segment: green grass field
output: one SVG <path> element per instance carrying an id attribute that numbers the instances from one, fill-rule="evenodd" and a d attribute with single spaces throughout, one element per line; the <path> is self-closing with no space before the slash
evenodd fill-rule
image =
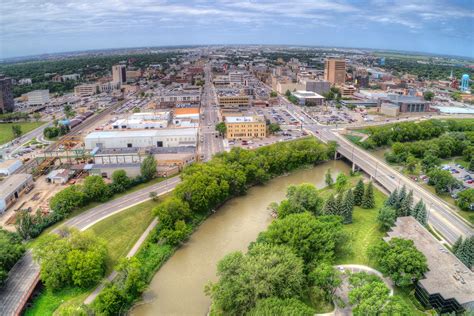
<path id="1" fill-rule="evenodd" d="M 128 252 L 139 238 L 151 222 L 153 218 L 151 210 L 160 203 L 150 200 L 137 205 L 109 217 L 94 225 L 88 229 L 96 234 L 96 236 L 105 240 L 109 256 L 106 263 L 106 277 L 113 269 L 113 268 L 120 258 L 125 257 Z M 32 306 L 26 311 L 25 315 L 52 315 L 55 310 L 63 303 L 81 303 L 94 288 L 87 289 L 71 288 L 66 288 L 56 292 L 45 290 L 35 299 Z"/>
<path id="2" fill-rule="evenodd" d="M 46 123 L 44 122 L 20 122 L 16 123 L 0 123 L 0 145 L 8 142 L 14 139 L 14 136 L 12 132 L 12 125 L 20 125 L 21 127 L 22 133 L 25 134 L 39 127 L 44 124 Z"/>

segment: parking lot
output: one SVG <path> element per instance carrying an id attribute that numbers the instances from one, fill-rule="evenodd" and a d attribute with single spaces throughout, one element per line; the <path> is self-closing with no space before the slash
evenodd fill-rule
<path id="1" fill-rule="evenodd" d="M 443 168 L 441 169 L 450 171 L 453 176 L 454 177 L 458 180 L 462 182 L 465 187 L 470 188 L 474 188 L 474 172 L 470 172 L 467 170 L 462 166 L 458 164 L 448 164 L 441 167 Z"/>
<path id="2" fill-rule="evenodd" d="M 240 147 L 248 149 L 252 149 L 279 142 L 294 140 L 303 137 L 307 136 L 307 133 L 296 128 L 292 129 L 286 129 L 276 135 L 271 135 L 265 138 L 259 139 L 254 139 L 246 141 L 238 140 L 231 140 L 228 142 L 230 148 L 235 147 Z"/>
<path id="3" fill-rule="evenodd" d="M 296 126 L 300 124 L 296 117 L 293 116 L 286 108 L 282 107 L 272 107 L 270 108 L 257 108 L 256 107 L 255 112 L 260 115 L 264 115 L 266 119 L 270 120 L 271 123 L 275 123 L 281 125 L 281 126 L 286 125 L 291 125 Z"/>

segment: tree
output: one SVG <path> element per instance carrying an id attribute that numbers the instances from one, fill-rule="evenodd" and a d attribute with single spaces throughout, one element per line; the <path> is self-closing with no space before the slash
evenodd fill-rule
<path id="1" fill-rule="evenodd" d="M 215 283 L 211 283 L 206 286 L 206 294 L 210 296 L 216 309 L 227 315 L 244 315 L 256 305 L 258 299 L 263 299 L 272 297 L 284 299 L 299 296 L 305 283 L 305 276 L 303 272 L 303 260 L 296 256 L 290 248 L 283 246 L 272 245 L 261 243 L 255 243 L 246 254 L 234 252 L 227 255 L 217 264 L 217 273 L 219 280 Z"/>
<path id="2" fill-rule="evenodd" d="M 55 194 L 51 199 L 49 205 L 50 205 L 50 209 L 57 213 L 66 215 L 70 213 L 74 209 L 78 207 L 83 206 L 87 199 L 86 194 L 82 190 L 82 186 L 76 185 L 72 185 Z"/>
<path id="3" fill-rule="evenodd" d="M 331 186 L 335 183 L 334 182 L 331 172 L 331 169 L 329 168 L 328 168 L 325 174 L 325 182 L 328 187 L 333 187 Z"/>
<path id="4" fill-rule="evenodd" d="M 335 185 L 336 191 L 340 193 L 344 191 L 346 187 L 348 180 L 346 175 L 342 172 L 340 173 L 339 173 L 336 179 Z"/>
<path id="5" fill-rule="evenodd" d="M 377 220 L 380 226 L 381 230 L 386 231 L 388 231 L 394 224 L 396 220 L 397 216 L 396 211 L 392 208 L 390 206 L 384 205 L 379 211 L 377 218 Z"/>
<path id="6" fill-rule="evenodd" d="M 0 227 L 0 288 L 3 286 L 6 279 L 10 270 L 22 256 L 25 250 L 25 248 L 22 243 L 22 240 L 19 234 L 7 231 Z"/>
<path id="7" fill-rule="evenodd" d="M 455 255 L 457 251 L 463 242 L 463 240 L 462 236 L 460 236 L 453 245 L 452 247 L 452 251 Z"/>
<path id="8" fill-rule="evenodd" d="M 406 168 L 409 173 L 413 173 L 415 171 L 419 161 L 417 158 L 410 154 L 406 159 L 405 164 Z"/>
<path id="9" fill-rule="evenodd" d="M 36 111 L 33 115 L 33 117 L 37 123 L 41 118 L 41 114 L 37 112 Z"/>
<path id="10" fill-rule="evenodd" d="M 323 200 L 319 196 L 317 188 L 313 185 L 308 183 L 303 183 L 299 185 L 291 185 L 287 188 L 286 201 L 281 202 L 278 212 L 278 217 L 283 218 L 288 215 L 294 213 L 310 212 L 316 215 L 320 215 L 322 211 Z"/>
<path id="11" fill-rule="evenodd" d="M 93 307 L 97 314 L 98 315 L 119 315 L 122 308 L 125 305 L 126 301 L 123 296 L 123 292 L 114 284 L 110 284 L 104 288 L 93 302 Z"/>
<path id="12" fill-rule="evenodd" d="M 458 193 L 458 199 L 456 200 L 456 204 L 463 210 L 468 211 L 472 211 L 474 207 L 474 189 L 470 188 L 467 189 L 462 191 Z"/>
<path id="13" fill-rule="evenodd" d="M 156 176 L 157 168 L 157 163 L 155 159 L 152 155 L 148 155 L 143 161 L 141 164 L 141 176 L 147 181 L 151 180 L 152 179 Z"/>
<path id="14" fill-rule="evenodd" d="M 270 134 L 276 134 L 276 133 L 281 131 L 281 128 L 279 124 L 275 123 L 270 123 L 268 126 L 268 127 Z"/>
<path id="15" fill-rule="evenodd" d="M 407 194 L 406 186 L 404 184 L 402 188 L 400 191 L 399 191 L 397 204 L 393 207 L 396 209 L 400 208 L 400 206 L 402 202 L 405 198 Z"/>
<path id="16" fill-rule="evenodd" d="M 219 134 L 221 136 L 225 136 L 227 131 L 227 127 L 225 123 L 223 122 L 218 122 L 220 123 L 216 124 L 215 129 Z"/>
<path id="17" fill-rule="evenodd" d="M 337 203 L 335 198 L 334 195 L 331 194 L 327 200 L 324 206 L 323 213 L 326 215 L 337 215 L 338 209 Z"/>
<path id="18" fill-rule="evenodd" d="M 394 208 L 397 206 L 399 199 L 398 194 L 398 190 L 397 188 L 393 191 L 392 191 L 388 198 L 384 203 L 384 205 L 389 207 Z"/>
<path id="19" fill-rule="evenodd" d="M 363 200 L 365 188 L 364 189 L 364 184 L 362 179 L 360 179 L 354 189 L 354 205 L 359 206 L 361 206 Z"/>
<path id="20" fill-rule="evenodd" d="M 420 200 L 411 211 L 410 215 L 414 217 L 418 222 L 425 226 L 427 225 L 427 212 L 426 207 L 422 200 Z"/>
<path id="21" fill-rule="evenodd" d="M 114 189 L 115 192 L 122 192 L 129 188 L 131 184 L 131 181 L 127 175 L 125 170 L 121 169 L 117 170 L 115 170 L 112 174 L 111 179 L 112 177 L 112 185 Z"/>
<path id="22" fill-rule="evenodd" d="M 434 93 L 431 91 L 425 91 L 423 94 L 424 99 L 427 101 L 432 101 L 432 100 L 434 97 Z"/>
<path id="23" fill-rule="evenodd" d="M 277 298 L 271 297 L 273 298 L 262 299 L 264 300 L 258 300 L 254 308 L 253 308 L 245 315 L 252 316 L 260 316 L 264 315 L 268 316 L 275 315 L 289 315 L 308 316 L 312 316 L 315 314 L 315 310 L 297 299 L 293 298 L 283 299 Z"/>
<path id="24" fill-rule="evenodd" d="M 414 245 L 413 241 L 399 238 L 391 238 L 388 242 L 382 241 L 369 248 L 369 256 L 375 260 L 380 268 L 380 271 L 387 275 L 399 286 L 407 286 L 412 284 L 422 277 L 423 275 L 428 269 L 426 258 Z"/>
<path id="25" fill-rule="evenodd" d="M 97 175 L 86 176 L 83 186 L 83 191 L 87 200 L 92 201 L 99 201 L 103 202 L 110 198 L 111 194 L 110 189 L 101 176 Z"/>
<path id="26" fill-rule="evenodd" d="M 401 200 L 400 205 L 397 210 L 397 217 L 404 216 L 408 216 L 410 215 L 412 211 L 413 197 L 413 192 L 411 189 L 408 194 Z"/>
<path id="27" fill-rule="evenodd" d="M 158 217 L 160 223 L 160 227 L 164 227 L 169 228 L 174 226 L 176 221 L 181 220 L 186 220 L 190 218 L 191 214 L 189 204 L 182 200 L 176 197 L 172 197 L 167 199 L 163 202 L 153 209 L 153 214 Z"/>
<path id="28" fill-rule="evenodd" d="M 370 209 L 375 207 L 375 199 L 373 189 L 373 185 L 371 181 L 370 181 L 367 186 L 365 190 L 361 206 L 366 209 Z"/>
<path id="29" fill-rule="evenodd" d="M 449 171 L 445 170 L 437 169 L 436 168 L 428 172 L 429 179 L 427 184 L 434 185 L 437 194 L 448 192 L 451 193 L 454 189 L 459 186 L 459 181 L 454 178 Z"/>
<path id="30" fill-rule="evenodd" d="M 454 246 L 453 248 L 454 254 L 455 252 L 456 257 L 461 261 L 471 270 L 474 265 L 474 235 L 472 235 L 464 240 L 464 242 L 461 238 L 461 242 L 457 245 L 456 246 L 456 250 L 454 251 Z"/>
<path id="31" fill-rule="evenodd" d="M 325 295 L 325 299 L 328 301 L 331 301 L 337 288 L 341 285 L 342 281 L 340 276 L 340 272 L 334 268 L 331 264 L 327 263 L 321 263 L 314 269 L 309 273 L 308 277 L 312 285 L 322 289 Z"/>
<path id="32" fill-rule="evenodd" d="M 21 136 L 23 132 L 22 131 L 21 125 L 12 125 L 11 127 L 14 138 L 17 138 Z"/>
<path id="33" fill-rule="evenodd" d="M 342 206 L 343 211 L 341 215 L 342 215 L 343 219 L 343 223 L 346 224 L 352 223 L 353 212 L 354 204 L 354 197 L 351 189 L 349 190 L 348 190 L 344 196 L 343 207 Z"/>
<path id="34" fill-rule="evenodd" d="M 63 108 L 63 110 L 65 114 L 66 118 L 70 118 L 74 116 L 75 115 L 75 111 L 73 111 L 71 105 L 65 105 Z"/>
<path id="35" fill-rule="evenodd" d="M 166 228 L 162 229 L 159 235 L 159 237 L 165 240 L 170 245 L 174 246 L 178 245 L 188 237 L 192 230 L 190 226 L 186 224 L 183 220 L 177 220 L 174 224 L 174 228 Z"/>
<path id="36" fill-rule="evenodd" d="M 435 155 L 430 151 L 426 153 L 421 161 L 422 168 L 425 173 L 426 173 L 430 170 L 439 165 L 441 161 L 441 159 Z"/>
<path id="37" fill-rule="evenodd" d="M 474 172 L 474 159 L 471 159 L 469 163 L 468 169 L 469 171 Z"/>
<path id="38" fill-rule="evenodd" d="M 276 92 L 272 90 L 270 93 L 270 97 L 277 97 L 278 96 L 277 92 Z"/>
<path id="39" fill-rule="evenodd" d="M 340 217 L 326 216 L 316 217 L 310 213 L 306 213 L 292 214 L 282 219 L 277 220 L 271 223 L 266 231 L 260 233 L 257 239 L 257 243 L 265 243 L 289 246 L 297 254 L 307 262 L 315 260 L 332 260 L 334 256 L 335 250 L 343 238 L 342 223 Z"/>

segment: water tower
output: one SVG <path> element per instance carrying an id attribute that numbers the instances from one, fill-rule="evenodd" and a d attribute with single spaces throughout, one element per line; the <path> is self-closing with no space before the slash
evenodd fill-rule
<path id="1" fill-rule="evenodd" d="M 461 79 L 460 90 L 464 92 L 467 92 L 469 89 L 469 81 L 470 79 L 468 74 L 463 74 Z"/>

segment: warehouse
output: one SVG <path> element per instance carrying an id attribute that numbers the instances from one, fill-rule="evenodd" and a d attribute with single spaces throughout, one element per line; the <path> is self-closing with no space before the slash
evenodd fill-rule
<path id="1" fill-rule="evenodd" d="M 12 174 L 18 169 L 22 166 L 22 162 L 19 160 L 6 160 L 2 162 L 0 162 L 0 176 L 8 176 Z"/>
<path id="2" fill-rule="evenodd" d="M 197 134 L 197 128 L 180 128 L 178 129 L 139 130 L 113 131 L 107 131 L 93 132 L 86 136 L 84 141 L 86 149 L 91 150 L 97 147 L 106 149 L 113 148 L 138 148 L 161 147 L 181 147 L 196 146 Z"/>
<path id="3" fill-rule="evenodd" d="M 8 177 L 0 183 L 0 213 L 2 213 L 9 207 L 16 202 L 19 198 L 24 192 L 28 192 L 33 186 L 33 180 L 32 175 L 28 174 L 15 174 Z"/>

